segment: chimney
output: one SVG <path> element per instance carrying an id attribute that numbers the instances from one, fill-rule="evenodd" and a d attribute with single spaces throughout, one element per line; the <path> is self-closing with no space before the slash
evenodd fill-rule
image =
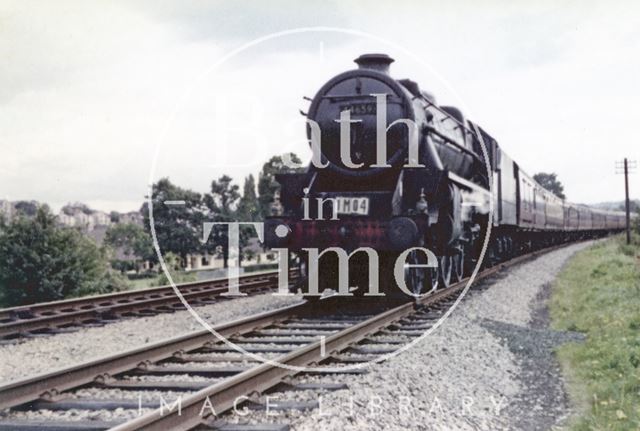
<path id="1" fill-rule="evenodd" d="M 373 53 L 371 54 L 364 54 L 354 60 L 358 65 L 360 69 L 364 69 L 375 70 L 382 73 L 389 74 L 389 67 L 391 63 L 395 61 L 394 59 L 385 54 L 377 53 Z"/>

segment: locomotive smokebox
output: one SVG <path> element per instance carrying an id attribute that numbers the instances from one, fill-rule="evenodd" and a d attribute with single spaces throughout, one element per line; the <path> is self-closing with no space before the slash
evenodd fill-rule
<path id="1" fill-rule="evenodd" d="M 360 69 L 364 69 L 375 70 L 382 73 L 389 74 L 390 64 L 394 62 L 394 59 L 385 54 L 377 53 L 373 53 L 371 54 L 364 54 L 360 56 L 353 61 L 358 65 Z"/>
<path id="2" fill-rule="evenodd" d="M 319 176 L 339 175 L 351 178 L 361 178 L 386 175 L 389 179 L 398 172 L 387 168 L 401 166 L 407 152 L 409 135 L 406 121 L 416 121 L 416 114 L 410 94 L 402 84 L 389 75 L 389 66 L 394 60 L 386 54 L 371 53 L 362 55 L 354 60 L 360 67 L 340 74 L 332 78 L 318 91 L 309 108 L 308 117 L 319 126 L 322 156 L 330 164 Z M 387 160 L 378 160 L 378 153 L 376 149 L 379 136 L 385 134 Z M 384 109 L 378 112 L 378 103 L 375 95 L 384 95 Z M 351 120 L 345 121 L 339 120 L 345 111 L 349 112 Z M 311 128 L 307 126 L 307 133 L 311 143 Z M 380 147 L 385 145 L 382 138 Z M 390 128 L 385 125 L 396 124 Z"/>

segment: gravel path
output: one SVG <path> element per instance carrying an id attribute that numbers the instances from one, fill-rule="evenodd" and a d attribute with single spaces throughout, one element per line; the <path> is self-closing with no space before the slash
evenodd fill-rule
<path id="1" fill-rule="evenodd" d="M 419 345 L 393 359 L 374 367 L 366 375 L 343 377 L 321 377 L 329 381 L 341 381 L 349 384 L 349 390 L 328 393 L 321 398 L 321 409 L 303 414 L 295 413 L 261 419 L 280 423 L 292 420 L 293 430 L 409 430 L 526 430 L 549 429 L 560 422 L 569 411 L 561 377 L 551 349 L 558 343 L 579 338 L 576 334 L 563 334 L 547 330 L 547 319 L 542 311 L 550 283 L 570 256 L 589 245 L 583 242 L 544 255 L 488 282 L 491 288 L 474 291 L 442 326 Z"/>
<path id="2" fill-rule="evenodd" d="M 0 382 L 7 382 L 69 366 L 102 356 L 114 354 L 203 328 L 187 310 L 172 313 L 133 319 L 129 319 L 75 332 L 30 339 L 18 344 L 9 344 L 0 346 Z M 213 324 L 234 320 L 245 316 L 291 304 L 301 300 L 296 296 L 274 296 L 270 294 L 237 299 L 195 308 L 206 321 Z"/>

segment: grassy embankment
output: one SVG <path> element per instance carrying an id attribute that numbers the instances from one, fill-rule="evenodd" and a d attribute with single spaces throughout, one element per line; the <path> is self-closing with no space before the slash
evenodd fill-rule
<path id="1" fill-rule="evenodd" d="M 634 245 L 626 246 L 623 236 L 601 242 L 576 255 L 567 265 L 556 281 L 550 306 L 553 329 L 577 331 L 585 334 L 586 342 L 566 344 L 558 349 L 558 356 L 569 383 L 569 391 L 578 408 L 578 415 L 568 424 L 571 430 L 640 430 L 640 236 L 634 236 Z"/>

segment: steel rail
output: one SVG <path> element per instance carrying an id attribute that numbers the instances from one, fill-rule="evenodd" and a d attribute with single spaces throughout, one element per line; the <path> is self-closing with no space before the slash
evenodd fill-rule
<path id="1" fill-rule="evenodd" d="M 113 431 L 146 430 L 187 430 L 201 424 L 206 415 L 200 415 L 206 403 L 213 406 L 217 414 L 230 410 L 238 399 L 253 392 L 261 393 L 281 383 L 283 379 L 298 372 L 277 364 L 265 363 L 231 377 L 198 392 L 182 400 L 180 415 L 177 410 L 168 412 L 159 409 L 113 428 Z M 302 367 L 328 359 L 324 352 L 337 353 L 368 336 L 390 325 L 401 318 L 414 312 L 415 306 L 413 302 L 408 302 L 379 314 L 361 323 L 349 327 L 333 335 L 327 336 L 324 342 L 318 341 L 295 350 L 279 358 L 277 363 L 291 367 Z"/>
<path id="2" fill-rule="evenodd" d="M 97 381 L 107 379 L 111 376 L 144 367 L 151 363 L 170 358 L 182 352 L 196 349 L 210 343 L 220 342 L 219 339 L 207 330 L 202 330 L 165 340 L 135 349 L 66 368 L 10 383 L 0 387 L 0 410 L 17 406 L 40 398 L 45 399 L 52 398 L 64 391 Z M 211 327 L 223 337 L 228 337 L 253 331 L 259 328 L 308 310 L 310 303 L 302 303 L 213 326 Z"/>
<path id="3" fill-rule="evenodd" d="M 78 324 L 89 321 L 112 320 L 121 316 L 143 311 L 156 314 L 164 312 L 177 310 L 182 303 L 171 286 L 162 286 L 153 288 L 113 293 L 9 308 L 0 310 L 0 338 L 8 338 L 32 331 L 51 329 L 62 326 Z M 224 295 L 229 281 L 225 278 L 214 279 L 175 285 L 187 301 L 201 301 Z M 241 293 L 252 293 L 273 287 L 277 282 L 277 270 L 242 276 L 240 280 Z M 295 272 L 291 272 L 290 279 L 295 280 Z"/>
<path id="4" fill-rule="evenodd" d="M 39 303 L 0 309 L 0 319 L 10 318 L 21 313 L 40 313 L 58 310 L 64 307 L 75 307 L 87 305 L 92 305 L 100 301 L 107 302 L 130 298 L 134 299 L 142 295 L 147 295 L 164 294 L 172 292 L 172 285 L 161 286 L 95 295 L 81 297 L 62 300 Z M 180 289 L 196 289 L 209 286 L 213 284 L 227 284 L 227 277 L 220 277 L 199 281 L 182 283 L 175 285 Z M 239 276 L 241 281 L 247 278 L 256 278 L 276 275 L 278 271 L 262 271 Z"/>

